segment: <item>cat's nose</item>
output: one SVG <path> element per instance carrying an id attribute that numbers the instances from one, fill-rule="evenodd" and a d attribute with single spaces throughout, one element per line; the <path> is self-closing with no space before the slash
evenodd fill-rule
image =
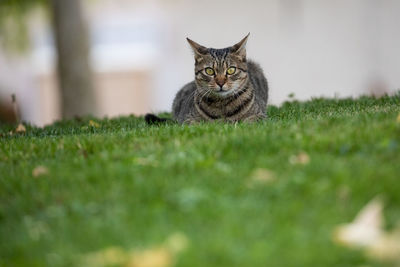
<path id="1" fill-rule="evenodd" d="M 224 77 L 216 77 L 216 82 L 220 87 L 221 89 L 223 86 L 226 82 L 226 78 Z"/>

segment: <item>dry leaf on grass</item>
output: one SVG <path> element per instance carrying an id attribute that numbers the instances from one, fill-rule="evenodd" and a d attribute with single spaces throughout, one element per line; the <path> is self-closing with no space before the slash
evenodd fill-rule
<path id="1" fill-rule="evenodd" d="M 100 126 L 100 124 L 92 120 L 89 120 L 89 126 L 96 127 L 94 128 L 99 128 Z"/>
<path id="2" fill-rule="evenodd" d="M 35 177 L 37 177 L 48 174 L 49 172 L 47 168 L 43 166 L 38 166 L 33 169 L 32 174 Z"/>
<path id="3" fill-rule="evenodd" d="M 396 118 L 397 123 L 400 123 L 400 114 L 398 114 L 397 119 Z"/>
<path id="4" fill-rule="evenodd" d="M 189 242 L 186 236 L 182 233 L 177 232 L 170 235 L 162 245 L 147 249 L 141 250 L 136 249 L 130 250 L 125 250 L 119 247 L 111 247 L 95 252 L 83 256 L 82 261 L 82 265 L 99 267 L 106 266 L 116 266 L 139 267 L 170 267 L 175 263 L 177 255 L 187 248 Z"/>
<path id="5" fill-rule="evenodd" d="M 365 247 L 372 244 L 381 238 L 382 234 L 382 225 L 383 221 L 382 214 L 383 205 L 381 200 L 379 198 L 375 198 L 366 205 L 358 214 L 353 222 L 348 224 L 341 225 L 335 230 L 334 236 L 335 240 L 339 243 L 346 246 L 358 248 L 361 247 Z"/>
<path id="6" fill-rule="evenodd" d="M 247 186 L 252 187 L 262 184 L 266 184 L 274 181 L 276 178 L 275 174 L 271 171 L 267 169 L 263 168 L 258 168 L 254 170 L 253 171 L 249 178 L 247 182 Z"/>
<path id="7" fill-rule="evenodd" d="M 130 260 L 128 262 L 126 266 L 131 267 L 167 267 L 171 266 L 174 261 L 174 256 L 168 249 L 161 247 L 159 248 L 151 249 L 137 252 L 133 252 L 130 256 Z"/>
<path id="8" fill-rule="evenodd" d="M 83 266 L 94 267 L 119 266 L 136 267 L 170 267 L 174 259 L 174 255 L 169 251 L 165 248 L 162 247 L 144 250 L 137 250 L 127 251 L 122 248 L 118 247 L 110 247 L 103 250 L 85 255 L 82 262 Z"/>
<path id="9" fill-rule="evenodd" d="M 384 261 L 400 261 L 400 226 L 393 231 L 389 232 L 384 231 L 383 227 L 384 221 L 382 213 L 383 209 L 383 204 L 381 198 L 375 198 L 368 203 L 358 214 L 353 222 L 351 223 L 338 226 L 335 231 L 333 237 L 336 242 L 351 248 L 360 249 L 360 248 L 365 250 L 367 256 L 375 260 Z"/>
<path id="10" fill-rule="evenodd" d="M 117 247 L 110 247 L 103 250 L 86 255 L 84 261 L 84 265 L 89 266 L 94 266 L 99 267 L 113 265 L 121 265 L 127 262 L 129 257 L 128 252 L 127 252 L 121 248 Z"/>
<path id="11" fill-rule="evenodd" d="M 15 130 L 16 133 L 25 133 L 26 131 L 26 129 L 24 125 L 20 123 Z"/>
<path id="12" fill-rule="evenodd" d="M 385 262 L 386 261 L 391 261 L 393 262 L 398 261 L 400 267 L 400 225 L 396 229 L 388 233 L 385 233 L 380 240 L 379 240 L 367 248 L 367 256 L 373 259 Z"/>
<path id="13" fill-rule="evenodd" d="M 289 163 L 294 164 L 302 164 L 304 165 L 309 163 L 310 162 L 310 158 L 308 154 L 304 152 L 300 152 L 299 154 L 290 156 L 289 161 Z"/>
<path id="14" fill-rule="evenodd" d="M 168 237 L 164 245 L 165 247 L 173 253 L 176 254 L 183 252 L 188 246 L 189 245 L 189 241 L 185 234 L 184 234 L 180 232 L 175 232 Z"/>

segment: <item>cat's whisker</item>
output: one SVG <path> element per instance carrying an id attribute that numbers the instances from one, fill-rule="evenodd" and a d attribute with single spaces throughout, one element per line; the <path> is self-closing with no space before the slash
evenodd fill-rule
<path id="1" fill-rule="evenodd" d="M 192 91 L 186 99 L 185 98 L 183 104 L 186 106 L 191 100 L 192 102 L 192 100 L 197 92 L 196 90 L 193 90 L 193 93 Z"/>
<path id="2" fill-rule="evenodd" d="M 206 95 L 208 97 L 212 92 L 212 90 L 208 90 L 210 89 L 206 90 L 206 91 L 202 96 L 199 101 L 200 102 L 202 102 L 203 99 Z"/>

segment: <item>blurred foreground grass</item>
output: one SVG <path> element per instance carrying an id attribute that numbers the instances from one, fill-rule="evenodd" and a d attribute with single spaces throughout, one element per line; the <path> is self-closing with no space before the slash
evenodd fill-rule
<path id="1" fill-rule="evenodd" d="M 147 127 L 142 118 L 128 117 L 114 119 L 62 121 L 42 129 L 27 126 L 24 133 L 8 133 L 16 127 L 7 124 L 0 127 L 0 266 L 100 266 L 104 265 L 159 266 L 391 266 L 390 263 L 371 262 L 362 253 L 335 245 L 332 241 L 332 232 L 338 224 L 351 221 L 359 210 L 371 199 L 378 195 L 383 198 L 385 205 L 386 228 L 393 228 L 400 220 L 400 94 L 390 97 L 335 100 L 317 99 L 306 102 L 288 102 L 279 107 L 268 107 L 269 120 L 256 124 L 224 124 L 210 123 L 191 126 L 168 125 Z M 150 258 L 158 260 L 158 265 L 145 264 Z"/>

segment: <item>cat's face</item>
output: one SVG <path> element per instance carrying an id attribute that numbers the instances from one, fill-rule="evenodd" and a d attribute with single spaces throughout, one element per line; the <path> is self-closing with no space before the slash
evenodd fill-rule
<path id="1" fill-rule="evenodd" d="M 242 89 L 248 80 L 245 44 L 248 38 L 248 34 L 243 40 L 231 47 L 221 49 L 207 48 L 200 45 L 189 39 L 187 39 L 193 50 L 195 55 L 195 81 L 200 94 L 204 95 L 220 97 L 226 97 L 234 94 L 241 89 Z"/>

